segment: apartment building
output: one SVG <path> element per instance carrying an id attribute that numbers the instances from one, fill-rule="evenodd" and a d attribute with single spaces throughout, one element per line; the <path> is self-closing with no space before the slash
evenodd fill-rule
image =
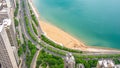
<path id="1" fill-rule="evenodd" d="M 14 24 L 13 19 L 13 15 L 12 17 L 13 13 L 13 10 L 12 12 L 11 7 L 10 0 L 0 0 L 0 68 L 18 68 L 19 60 L 17 53 L 17 47 L 18 49 L 17 45 L 16 36 Z"/>
<path id="2" fill-rule="evenodd" d="M 8 37 L 6 30 L 4 26 L 4 24 L 3 24 L 1 25 L 0 26 L 0 65 L 1 67 L 0 68 L 18 68 L 17 64 L 13 51 L 9 40 Z"/>
<path id="3" fill-rule="evenodd" d="M 71 53 L 67 53 L 69 54 L 66 54 L 66 56 L 64 60 L 64 68 L 75 68 L 75 61 L 74 57 Z"/>

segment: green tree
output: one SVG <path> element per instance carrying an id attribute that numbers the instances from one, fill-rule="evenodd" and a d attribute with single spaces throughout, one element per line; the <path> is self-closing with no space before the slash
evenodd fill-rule
<path id="1" fill-rule="evenodd" d="M 15 27 L 17 27 L 19 23 L 17 19 L 15 17 L 14 19 Z"/>

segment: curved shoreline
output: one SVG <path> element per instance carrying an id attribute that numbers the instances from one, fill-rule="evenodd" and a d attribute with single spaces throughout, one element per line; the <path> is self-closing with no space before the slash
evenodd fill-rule
<path id="1" fill-rule="evenodd" d="M 43 31 L 44 33 L 45 31 L 45 35 L 50 39 L 55 42 L 59 44 L 64 44 L 62 45 L 68 48 L 80 50 L 84 51 L 95 52 L 112 52 L 110 51 L 120 52 L 120 51 L 115 49 L 109 48 L 105 48 L 101 47 L 89 46 L 83 44 L 85 43 L 81 42 L 67 33 L 53 25 L 45 21 L 41 20 L 40 19 L 40 24 Z M 68 45 L 64 45 L 69 41 L 72 40 L 72 43 Z M 77 44 L 75 48 L 74 45 L 74 44 Z M 68 41 L 66 41 L 67 38 Z"/>
<path id="2" fill-rule="evenodd" d="M 40 26 L 45 34 L 46 34 L 47 37 L 56 42 L 59 44 L 60 43 L 61 44 L 62 43 L 65 47 L 73 49 L 76 49 L 84 51 L 97 52 L 111 52 L 112 49 L 112 53 L 114 50 L 116 52 L 120 52 L 120 51 L 115 49 L 109 48 L 96 47 L 92 46 L 87 46 L 83 44 L 85 43 L 81 42 L 72 36 L 62 30 L 55 26 L 49 23 L 44 20 L 40 20 L 39 14 L 40 15 L 36 8 L 32 2 L 32 0 L 28 0 L 37 18 L 39 18 L 40 23 L 39 21 Z"/>

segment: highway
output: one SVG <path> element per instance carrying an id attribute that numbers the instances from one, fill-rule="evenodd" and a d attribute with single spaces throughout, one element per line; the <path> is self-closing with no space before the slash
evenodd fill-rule
<path id="1" fill-rule="evenodd" d="M 32 6 L 34 6 L 31 1 L 33 0 L 28 0 L 29 4 L 30 4 L 33 11 L 39 23 L 39 24 L 40 25 L 36 26 L 39 34 L 39 37 L 43 34 L 45 33 L 43 32 L 41 27 L 40 24 L 39 18 L 40 18 L 38 13 L 37 10 Z"/>
<path id="2" fill-rule="evenodd" d="M 20 8 L 19 12 L 20 16 L 19 15 L 20 19 L 19 17 L 20 20 L 20 23 L 22 34 L 24 34 L 24 36 L 35 44 L 38 44 L 29 36 L 28 32 L 27 34 L 26 24 L 24 20 L 24 9 L 22 5 L 22 1 L 24 0 L 20 0 Z M 26 54 L 23 54 L 22 57 L 22 62 L 23 62 L 21 66 L 21 68 L 27 68 L 25 64 L 27 63 L 25 63 L 26 59 Z M 30 51 L 28 49 L 27 47 L 27 51 Z"/>
<path id="3" fill-rule="evenodd" d="M 26 10 L 25 13 L 26 13 L 29 20 L 29 27 L 31 24 L 30 25 L 31 16 L 29 14 L 29 10 L 27 4 L 26 0 L 21 0 L 20 1 L 20 5 L 19 16 L 20 22 L 21 32 L 22 30 L 21 34 L 25 34 L 23 35 L 34 44 L 36 45 L 37 49 L 40 49 L 40 45 L 35 41 L 31 38 L 27 31 L 26 26 L 26 24 L 24 18 L 24 10 Z M 24 63 L 21 64 L 21 68 L 27 68 L 25 64 L 26 58 L 26 54 L 23 54 L 22 57 L 22 62 Z M 31 67 L 33 67 L 36 62 L 36 57 L 34 57 L 32 61 L 32 63 Z M 24 6 L 25 8 L 23 8 L 22 3 L 22 1 L 25 1 L 23 2 L 27 5 Z M 32 27 L 30 27 L 32 33 L 34 34 Z M 28 49 L 27 47 L 27 51 L 30 51 Z M 36 55 L 35 54 L 35 56 L 36 56 Z M 27 7 L 26 7 L 26 6 L 27 6 Z"/>
<path id="4" fill-rule="evenodd" d="M 24 34 L 26 38 L 33 42 L 35 44 L 37 44 L 29 35 L 26 28 L 26 23 L 24 19 L 24 12 L 25 8 L 22 7 L 22 0 L 20 0 L 20 6 L 21 4 L 20 11 L 20 16 L 21 24 L 20 22 L 21 26 L 22 30 L 21 28 L 23 34 Z M 26 0 L 24 0 L 24 1 L 25 1 Z"/>

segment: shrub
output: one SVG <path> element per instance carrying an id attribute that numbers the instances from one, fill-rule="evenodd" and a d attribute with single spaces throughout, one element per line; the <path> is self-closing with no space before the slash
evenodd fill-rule
<path id="1" fill-rule="evenodd" d="M 39 68 L 39 65 L 42 64 L 42 65 L 46 63 L 47 64 L 48 64 L 50 68 L 64 68 L 64 64 L 62 58 L 55 56 L 45 52 L 44 50 L 41 50 L 37 59 L 37 64 L 36 68 Z M 44 66 L 46 66 L 45 64 Z"/>
<path id="2" fill-rule="evenodd" d="M 30 53 L 27 53 L 26 58 L 26 62 L 27 68 L 30 68 L 30 65 L 35 54 L 37 50 L 34 44 L 32 44 L 32 43 L 29 39 L 28 41 L 28 47 L 30 51 Z"/>
<path id="3" fill-rule="evenodd" d="M 62 50 L 63 50 L 76 53 L 82 53 L 82 51 L 70 49 L 62 46 L 58 44 L 57 44 L 50 40 L 46 37 L 43 35 L 41 35 L 41 39 L 48 44 L 54 46 L 52 47 L 58 48 Z"/>
<path id="4" fill-rule="evenodd" d="M 32 34 L 29 26 L 29 22 L 27 17 L 25 16 L 24 18 L 26 23 L 26 27 L 27 31 L 31 38 L 35 41 L 37 41 L 37 40 L 33 34 Z"/>
<path id="5" fill-rule="evenodd" d="M 39 26 L 39 23 L 34 14 L 31 15 L 32 19 L 36 25 L 37 26 Z"/>
<path id="6" fill-rule="evenodd" d="M 37 29 L 35 27 L 33 23 L 32 22 L 32 27 L 35 34 L 38 35 Z"/>
<path id="7" fill-rule="evenodd" d="M 22 55 L 23 51 L 22 47 L 20 46 L 18 50 L 18 56 L 20 57 Z"/>
<path id="8" fill-rule="evenodd" d="M 15 27 L 17 27 L 19 23 L 17 19 L 15 17 L 14 20 Z"/>

